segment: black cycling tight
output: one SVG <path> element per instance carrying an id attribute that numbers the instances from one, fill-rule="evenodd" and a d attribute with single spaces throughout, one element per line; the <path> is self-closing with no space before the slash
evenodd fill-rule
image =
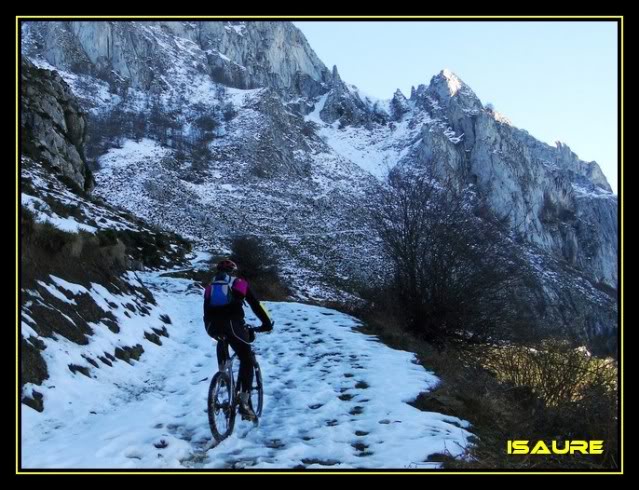
<path id="1" fill-rule="evenodd" d="M 242 391 L 250 391 L 253 379 L 253 354 L 249 339 L 248 328 L 238 322 L 230 322 L 229 327 L 226 331 L 225 338 L 217 342 L 217 357 L 219 366 L 224 364 L 229 358 L 228 344 L 230 344 L 240 361 L 239 375 L 240 381 L 240 387 Z"/>

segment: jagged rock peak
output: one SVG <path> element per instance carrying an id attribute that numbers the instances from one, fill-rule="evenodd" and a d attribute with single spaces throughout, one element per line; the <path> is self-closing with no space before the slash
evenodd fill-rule
<path id="1" fill-rule="evenodd" d="M 568 145 L 560 141 L 555 142 L 557 154 L 557 163 L 578 175 L 586 178 L 593 185 L 609 193 L 612 193 L 612 189 L 601 169 L 597 162 L 593 161 L 589 162 L 583 161 L 572 151 Z"/>
<path id="2" fill-rule="evenodd" d="M 484 108 L 479 99 L 468 85 L 449 69 L 445 69 L 433 77 L 427 87 L 420 85 L 416 92 L 417 99 L 435 100 L 442 108 L 448 108 L 451 104 L 463 110 L 480 110 Z"/>
<path id="3" fill-rule="evenodd" d="M 406 98 L 399 88 L 398 90 L 397 88 L 391 101 L 391 106 L 392 114 L 393 118 L 398 119 L 404 114 L 410 111 L 410 106 Z"/>
<path id="4" fill-rule="evenodd" d="M 415 86 L 411 87 L 411 93 L 410 100 L 414 100 L 419 98 L 424 95 L 428 87 L 428 86 L 424 84 L 420 84 L 415 88 Z"/>
<path id="5" fill-rule="evenodd" d="M 456 95 L 465 85 L 463 81 L 454 73 L 449 69 L 445 67 L 434 79 L 440 78 L 444 79 L 451 95 Z"/>
<path id="6" fill-rule="evenodd" d="M 406 98 L 401 90 L 401 89 L 398 88 L 394 93 L 394 98 L 406 100 Z"/>
<path id="7" fill-rule="evenodd" d="M 455 97 L 463 97 L 475 101 L 479 100 L 471 88 L 454 73 L 450 69 L 446 68 L 432 78 L 429 87 L 433 91 L 437 92 L 441 99 Z"/>

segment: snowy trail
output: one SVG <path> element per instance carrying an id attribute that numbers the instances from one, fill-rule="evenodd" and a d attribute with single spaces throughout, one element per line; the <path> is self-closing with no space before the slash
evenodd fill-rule
<path id="1" fill-rule="evenodd" d="M 142 280 L 151 288 L 159 304 L 174 320 L 163 346 L 145 353 L 135 366 L 124 365 L 104 391 L 71 390 L 70 408 L 54 402 L 42 415 L 23 405 L 23 467 L 47 468 L 361 468 L 438 467 L 433 463 L 424 463 L 430 454 L 441 453 L 460 454 L 470 434 L 464 429 L 468 423 L 453 417 L 419 410 L 405 403 L 439 382 L 436 377 L 414 362 L 413 354 L 390 349 L 373 337 L 355 331 L 356 319 L 329 309 L 295 303 L 265 303 L 277 325 L 272 333 L 259 335 L 254 345 L 263 371 L 265 390 L 264 412 L 258 427 L 238 419 L 233 436 L 207 451 L 211 438 L 206 412 L 207 389 L 217 366 L 214 345 L 201 326 L 201 295 L 188 280 L 162 278 L 155 274 L 141 274 Z M 257 323 L 251 315 L 246 320 Z"/>

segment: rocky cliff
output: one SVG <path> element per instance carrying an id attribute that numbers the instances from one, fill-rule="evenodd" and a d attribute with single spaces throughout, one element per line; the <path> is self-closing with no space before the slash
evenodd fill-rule
<path id="1" fill-rule="evenodd" d="M 484 107 L 469 87 L 450 71 L 445 70 L 432 79 L 428 86 L 420 86 L 410 98 L 410 102 L 418 110 L 426 111 L 433 120 L 440 123 L 423 126 L 419 146 L 408 163 L 424 166 L 432 165 L 439 175 L 453 176 L 456 181 L 475 185 L 499 215 L 508 216 L 514 229 L 524 234 L 528 240 L 590 274 L 598 281 L 616 287 L 618 277 L 617 264 L 617 199 L 596 162 L 584 162 L 564 144 L 559 142 L 553 147 L 538 141 L 525 131 L 514 127 L 497 113 Z"/>
<path id="2" fill-rule="evenodd" d="M 165 78 L 172 67 L 173 58 L 165 56 L 168 50 L 188 59 L 197 70 L 210 76 L 212 80 L 231 87 L 246 89 L 268 86 L 281 92 L 289 91 L 308 96 L 318 95 L 322 90 L 321 85 L 330 79 L 330 73 L 315 54 L 304 37 L 291 23 L 277 22 L 187 22 L 153 21 L 121 22 L 70 21 L 66 22 L 32 22 L 28 27 L 33 34 L 31 47 L 52 65 L 64 70 L 93 76 L 115 83 L 120 82 L 145 91 L 161 91 L 171 82 Z"/>
<path id="3" fill-rule="evenodd" d="M 57 72 L 37 68 L 26 59 L 21 66 L 21 102 L 20 123 L 22 148 L 25 155 L 48 164 L 55 168 L 63 175 L 69 178 L 81 188 L 88 190 L 95 184 L 85 161 L 83 144 L 85 140 L 86 118 L 66 83 Z"/>

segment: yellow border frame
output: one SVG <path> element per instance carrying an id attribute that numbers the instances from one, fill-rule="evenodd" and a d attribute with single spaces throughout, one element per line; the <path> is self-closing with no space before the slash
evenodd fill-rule
<path id="1" fill-rule="evenodd" d="M 270 16 L 231 15 L 226 16 L 43 16 L 17 16 L 16 17 L 16 187 L 16 347 L 16 410 L 15 414 L 16 430 L 16 475 L 175 475 L 190 474 L 213 475 L 287 475 L 291 474 L 320 475 L 348 475 L 359 474 L 394 475 L 624 475 L 624 449 L 623 426 L 624 417 L 623 392 L 624 383 L 623 362 L 623 239 L 624 233 L 623 192 L 624 142 L 623 110 L 624 38 L 623 15 L 617 16 L 284 16 L 280 15 Z M 619 327 L 621 362 L 622 369 L 620 374 L 621 380 L 620 400 L 621 408 L 620 431 L 620 471 L 601 472 L 575 471 L 489 471 L 317 471 L 313 470 L 295 471 L 252 471 L 248 472 L 234 471 L 194 471 L 190 470 L 172 471 L 28 471 L 20 471 L 18 414 L 20 407 L 19 365 L 18 360 L 20 337 L 19 310 L 19 273 L 18 269 L 19 255 L 19 170 L 20 166 L 19 143 L 19 64 L 20 60 L 19 25 L 22 19 L 139 19 L 146 20 L 169 19 L 200 19 L 204 20 L 231 19 L 324 20 L 425 20 L 429 19 L 454 21 L 460 19 L 496 20 L 503 19 L 523 20 L 530 19 L 565 20 L 577 19 L 584 20 L 589 19 L 619 21 L 620 46 L 619 59 L 620 93 L 618 94 L 620 105 L 619 119 L 620 143 L 618 162 L 620 166 L 618 196 L 621 191 L 621 200 L 619 204 L 621 216 L 620 222 L 621 228 L 619 247 L 620 251 L 620 323 Z"/>

